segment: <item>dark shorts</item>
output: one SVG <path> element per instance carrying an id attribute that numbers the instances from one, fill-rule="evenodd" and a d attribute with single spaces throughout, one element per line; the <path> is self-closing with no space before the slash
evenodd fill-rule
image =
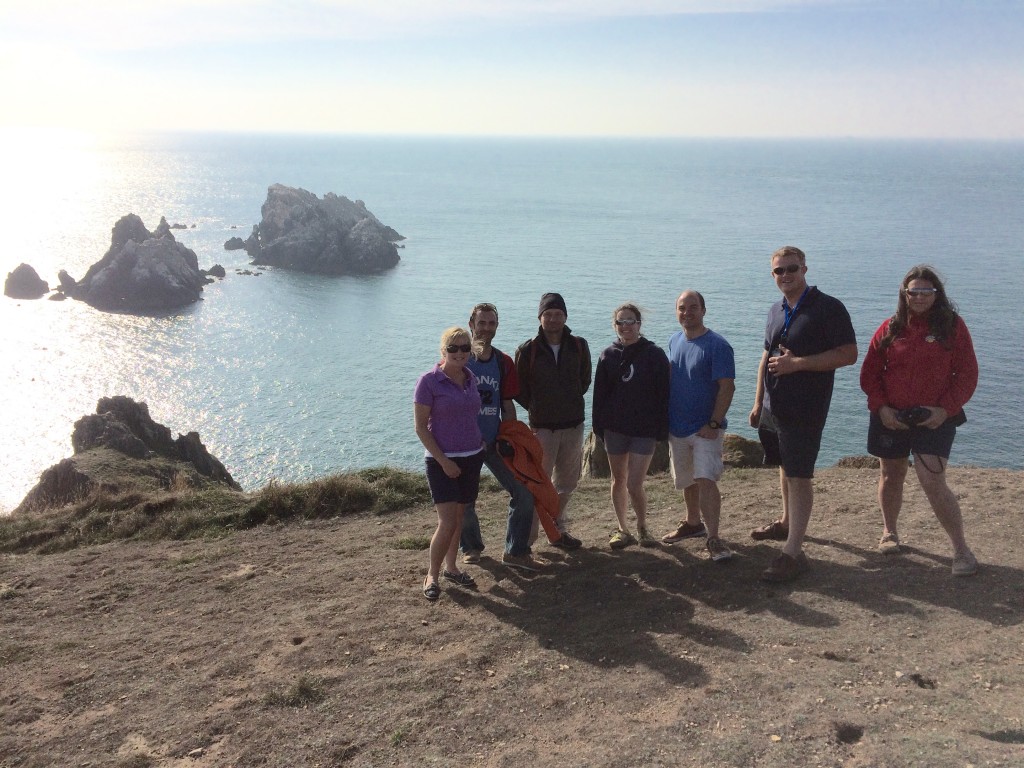
<path id="1" fill-rule="evenodd" d="M 912 427 L 907 430 L 890 430 L 885 428 L 876 412 L 870 415 L 867 449 L 870 454 L 880 458 L 889 459 L 907 458 L 911 453 L 936 456 L 948 459 L 950 454 L 956 431 L 955 421 L 951 419 L 934 429 L 919 427 Z"/>
<path id="2" fill-rule="evenodd" d="M 425 457 L 426 473 L 433 504 L 453 503 L 468 504 L 475 502 L 478 494 L 481 470 L 485 451 L 482 450 L 470 456 L 450 457 L 462 470 L 460 476 L 453 479 L 446 475 L 438 462 L 432 457 Z"/>
<path id="3" fill-rule="evenodd" d="M 603 439 L 606 453 L 610 455 L 619 455 L 631 453 L 647 456 L 654 454 L 656 443 L 654 438 L 628 436 L 621 433 L 605 429 Z"/>
<path id="4" fill-rule="evenodd" d="M 787 477 L 800 478 L 813 478 L 815 465 L 820 448 L 823 428 L 814 426 L 810 427 L 800 424 L 790 424 L 776 420 L 769 411 L 763 410 L 758 433 L 765 451 L 765 464 L 779 464 Z"/>
<path id="5" fill-rule="evenodd" d="M 764 426 L 758 426 L 758 436 L 764 452 L 763 465 L 767 467 L 779 466 L 781 463 L 781 458 L 779 450 L 779 442 L 777 432 Z"/>

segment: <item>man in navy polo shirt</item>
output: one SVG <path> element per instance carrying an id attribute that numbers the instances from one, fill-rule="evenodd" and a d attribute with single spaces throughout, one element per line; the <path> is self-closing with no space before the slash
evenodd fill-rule
<path id="1" fill-rule="evenodd" d="M 760 364 L 754 406 L 749 417 L 750 425 L 759 429 L 768 453 L 777 452 L 780 458 L 780 479 L 782 495 L 782 517 L 750 533 L 755 540 L 785 540 L 782 552 L 762 574 L 762 580 L 779 582 L 792 581 L 811 567 L 801 548 L 813 506 L 812 477 L 831 400 L 836 369 L 856 363 L 858 353 L 854 331 L 848 311 L 840 301 L 806 284 L 806 255 L 797 247 L 785 246 L 771 256 L 772 273 L 783 298 L 770 309 L 766 329 L 764 351 Z"/>

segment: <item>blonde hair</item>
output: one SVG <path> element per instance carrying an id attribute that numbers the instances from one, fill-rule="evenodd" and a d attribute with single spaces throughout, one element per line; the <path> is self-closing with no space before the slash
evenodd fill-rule
<path id="1" fill-rule="evenodd" d="M 442 358 L 446 356 L 446 347 L 451 344 L 455 343 L 461 337 L 465 338 L 467 342 L 472 343 L 470 334 L 467 330 L 457 326 L 453 326 L 448 328 L 442 333 L 440 341 L 440 351 Z"/>
<path id="2" fill-rule="evenodd" d="M 794 256 L 798 258 L 800 265 L 806 265 L 806 257 L 804 252 L 795 246 L 787 245 L 778 249 L 772 254 L 771 259 L 773 261 L 777 258 L 782 258 L 790 256 Z"/>

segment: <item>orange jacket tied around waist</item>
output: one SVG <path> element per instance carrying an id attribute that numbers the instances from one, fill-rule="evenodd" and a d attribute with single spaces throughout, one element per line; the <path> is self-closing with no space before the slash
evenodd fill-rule
<path id="1" fill-rule="evenodd" d="M 517 480 L 530 491 L 534 499 L 536 513 L 549 541 L 553 543 L 561 537 L 556 521 L 560 510 L 558 493 L 543 468 L 542 457 L 543 453 L 541 445 L 527 424 L 517 420 L 501 421 L 496 442 L 497 451 L 514 474 Z"/>

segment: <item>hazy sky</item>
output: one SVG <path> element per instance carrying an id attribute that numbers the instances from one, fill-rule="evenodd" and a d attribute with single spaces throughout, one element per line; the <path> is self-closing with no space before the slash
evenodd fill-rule
<path id="1" fill-rule="evenodd" d="M 793 0 L 444 0 L 146 0 L 33 0 L 0 6 L 0 128 L 223 130 L 381 134 L 682 136 L 856 136 L 1024 138 L 1024 1 L 924 0 Z"/>

